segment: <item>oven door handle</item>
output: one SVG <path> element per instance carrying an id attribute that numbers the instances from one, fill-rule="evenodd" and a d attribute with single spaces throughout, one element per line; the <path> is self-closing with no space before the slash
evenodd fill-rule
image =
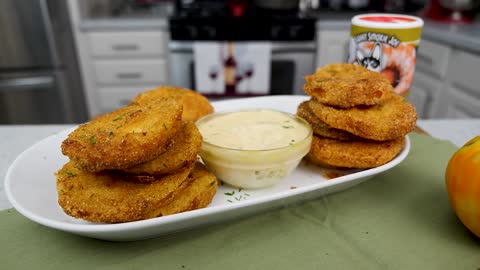
<path id="1" fill-rule="evenodd" d="M 0 91 L 8 91 L 27 90 L 31 90 L 34 88 L 51 88 L 54 84 L 54 78 L 50 76 L 36 76 L 38 77 L 18 78 L 12 79 L 0 80 Z"/>
<path id="2" fill-rule="evenodd" d="M 290 53 L 294 53 L 301 52 L 311 53 L 316 51 L 316 46 L 315 42 L 309 41 L 307 42 L 271 42 L 271 50 L 272 54 Z M 194 42 L 190 41 L 173 41 L 169 43 L 169 49 L 171 53 L 182 53 L 184 54 L 193 53 L 193 46 Z M 255 40 L 250 42 L 255 43 Z"/>

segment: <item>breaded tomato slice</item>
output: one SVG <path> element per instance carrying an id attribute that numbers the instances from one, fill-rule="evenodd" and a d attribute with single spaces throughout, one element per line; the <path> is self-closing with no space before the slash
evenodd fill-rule
<path id="1" fill-rule="evenodd" d="M 170 86 L 162 86 L 152 90 L 150 90 L 140 94 L 132 100 L 132 103 L 143 104 L 147 104 L 153 100 L 160 98 L 172 97 L 178 100 L 183 106 L 183 110 L 182 119 L 185 121 L 192 121 L 194 122 L 203 116 L 212 113 L 214 110 L 212 106 L 209 102 L 207 98 L 199 93 L 192 90 L 178 87 Z"/>
<path id="2" fill-rule="evenodd" d="M 121 169 L 130 167 L 153 159 L 166 150 L 167 146 L 178 132 L 181 126 L 182 105 L 174 99 L 159 99 L 144 106 L 133 104 L 98 117 L 74 130 L 61 145 L 62 153 L 67 156 L 82 169 L 91 172 L 96 172 L 107 169 Z"/>
<path id="3" fill-rule="evenodd" d="M 177 192 L 182 190 L 180 187 L 186 180 L 194 165 L 187 166 L 173 174 L 159 177 L 154 181 L 146 183 L 131 180 L 128 176 L 105 171 L 97 173 L 91 173 L 78 169 L 73 162 L 69 162 L 56 173 L 58 202 L 66 214 L 76 218 L 80 218 L 91 222 L 112 223 L 126 222 L 153 218 L 159 216 L 159 209 L 171 203 Z"/>
<path id="4" fill-rule="evenodd" d="M 137 165 L 133 167 L 125 169 L 123 170 L 129 173 L 153 175 L 158 175 L 172 173 L 186 165 L 195 163 L 197 160 L 197 155 L 200 149 L 202 142 L 202 137 L 196 125 L 192 122 L 184 122 L 182 129 L 178 133 L 167 148 L 167 150 L 154 159 Z"/>
<path id="5" fill-rule="evenodd" d="M 303 90 L 309 95 L 313 97 L 321 103 L 342 108 L 348 108 L 359 105 L 372 105 L 377 104 L 388 98 L 389 94 L 393 93 L 393 88 L 388 80 L 380 73 L 369 70 L 363 66 L 343 63 L 345 64 L 330 64 L 318 69 L 314 74 L 305 77 L 306 83 Z"/>

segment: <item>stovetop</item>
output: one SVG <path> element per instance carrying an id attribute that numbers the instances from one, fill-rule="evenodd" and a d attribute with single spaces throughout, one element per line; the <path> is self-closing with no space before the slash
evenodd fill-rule
<path id="1" fill-rule="evenodd" d="M 231 16 L 227 7 L 220 7 L 206 9 L 199 7 L 178 10 L 169 20 L 171 36 L 172 40 L 223 40 L 246 41 L 296 41 L 313 40 L 315 33 L 315 23 L 316 19 L 303 16 L 295 10 L 291 10 L 275 12 L 251 8 L 246 10 L 242 16 Z"/>

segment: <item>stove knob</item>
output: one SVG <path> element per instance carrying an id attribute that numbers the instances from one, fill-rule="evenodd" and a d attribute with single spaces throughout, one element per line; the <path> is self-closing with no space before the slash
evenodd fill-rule
<path id="1" fill-rule="evenodd" d="M 188 26 L 186 27 L 188 31 L 191 38 L 192 39 L 197 39 L 198 37 L 198 31 L 196 27 L 192 26 Z"/>
<path id="2" fill-rule="evenodd" d="M 275 40 L 275 39 L 279 39 L 280 36 L 282 31 L 282 27 L 280 26 L 272 26 L 271 31 L 271 38 Z"/>
<path id="3" fill-rule="evenodd" d="M 215 28 L 211 26 L 207 26 L 203 27 L 203 32 L 205 32 L 207 37 L 211 39 L 214 39 L 216 36 L 216 32 L 217 32 Z"/>
<path id="4" fill-rule="evenodd" d="M 291 26 L 289 30 L 289 34 L 291 38 L 296 38 L 301 35 L 301 34 L 302 27 L 298 25 L 293 25 L 295 26 Z"/>

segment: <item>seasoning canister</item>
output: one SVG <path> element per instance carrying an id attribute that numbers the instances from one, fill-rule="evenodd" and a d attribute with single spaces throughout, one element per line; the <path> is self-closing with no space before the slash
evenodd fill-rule
<path id="1" fill-rule="evenodd" d="M 382 73 L 391 83 L 397 93 L 404 96 L 408 94 L 413 78 L 416 60 L 416 52 L 420 41 L 423 24 L 423 19 L 413 16 L 394 14 L 364 14 L 355 16 L 351 19 L 351 36 L 348 62 L 359 64 L 368 68 L 368 69 Z"/>

